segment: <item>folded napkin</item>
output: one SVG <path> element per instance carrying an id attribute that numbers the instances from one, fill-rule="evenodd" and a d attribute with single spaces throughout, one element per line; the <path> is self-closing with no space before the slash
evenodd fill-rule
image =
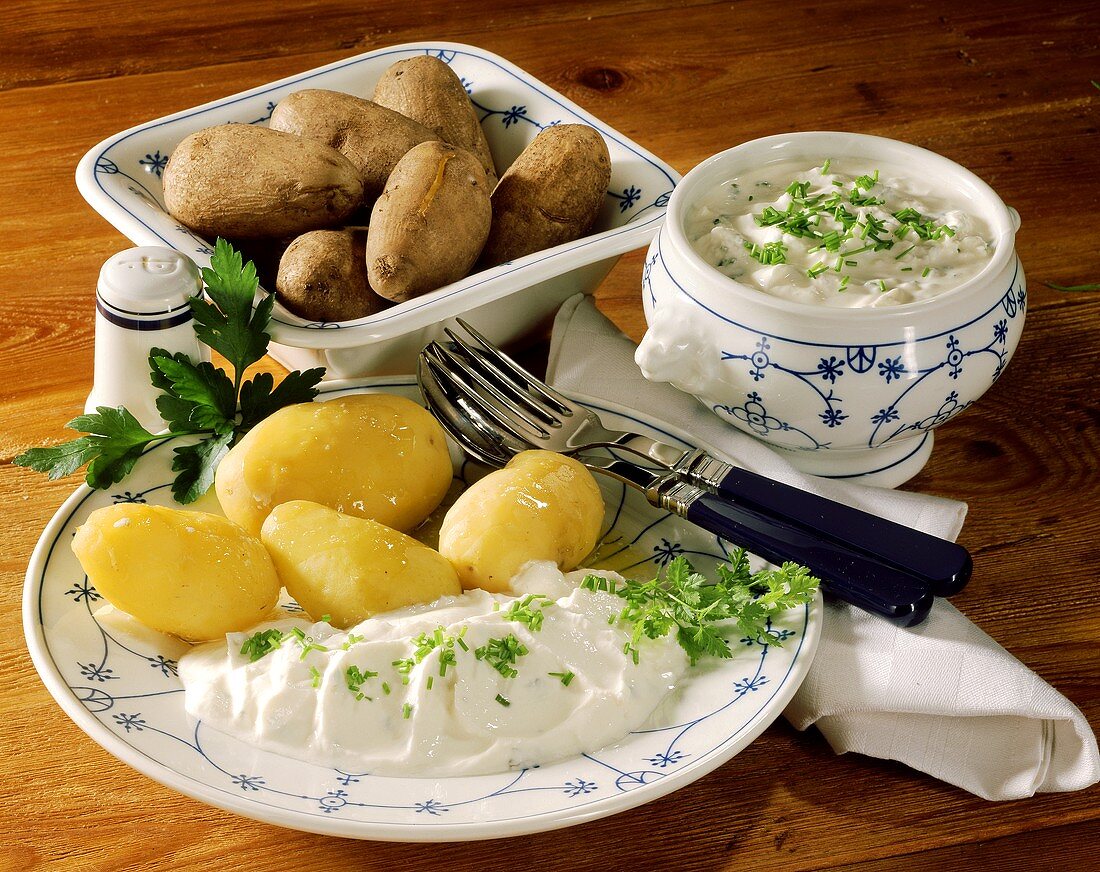
<path id="1" fill-rule="evenodd" d="M 987 799 L 999 800 L 1084 788 L 1100 780 L 1100 757 L 1095 736 L 1081 711 L 945 601 L 939 599 L 922 625 L 904 630 L 843 603 L 827 602 L 822 636 L 813 667 L 784 715 L 800 731 L 815 723 L 838 754 L 850 751 L 898 761 Z M 694 399 L 668 385 L 646 382 L 634 361 L 635 345 L 598 312 L 591 299 L 580 295 L 567 301 L 555 319 L 547 378 L 554 385 L 645 412 L 676 425 L 718 450 L 722 458 L 775 479 L 954 541 L 965 518 L 966 505 L 941 498 L 829 480 L 803 474 L 761 443 L 720 421 Z"/>

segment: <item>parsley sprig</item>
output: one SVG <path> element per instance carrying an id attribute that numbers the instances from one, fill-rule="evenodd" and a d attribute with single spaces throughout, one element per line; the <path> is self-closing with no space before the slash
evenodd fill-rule
<path id="1" fill-rule="evenodd" d="M 704 657 L 730 658 L 732 654 L 723 631 L 724 625 L 731 625 L 748 638 L 779 646 L 780 638 L 769 630 L 769 619 L 779 612 L 812 601 L 820 583 L 805 567 L 787 562 L 780 568 L 752 573 L 745 550 L 738 549 L 727 564 L 717 566 L 718 579 L 711 584 L 682 556 L 670 561 L 664 574 L 645 583 L 629 579 L 619 582 L 595 575 L 586 576 L 581 586 L 589 590 L 612 593 L 626 601 L 616 621 L 632 626 L 631 636 L 622 649 L 637 663 L 639 659 L 639 645 L 643 638 L 658 639 L 675 631 L 677 640 L 693 664 Z"/>
<path id="2" fill-rule="evenodd" d="M 207 299 L 190 299 L 197 338 L 229 361 L 234 376 L 208 362 L 195 363 L 186 356 L 155 347 L 149 354 L 150 383 L 161 392 L 155 405 L 168 426 L 167 432 L 149 433 L 125 407 L 98 407 L 95 412 L 76 417 L 65 426 L 86 435 L 58 446 L 28 449 L 14 459 L 14 464 L 47 473 L 51 480 L 64 477 L 87 465 L 86 484 L 95 489 L 107 489 L 127 477 L 144 451 L 159 441 L 184 435 L 201 437 L 196 441 L 175 448 L 172 468 L 177 474 L 172 487 L 174 498 L 183 505 L 195 501 L 210 488 L 218 462 L 241 437 L 262 420 L 281 407 L 314 399 L 324 368 L 291 372 L 276 386 L 270 373 L 259 373 L 245 382 L 244 373 L 266 354 L 271 335 L 267 332 L 275 297 L 268 295 L 252 306 L 259 286 L 254 263 L 246 263 L 227 241 L 218 238 L 210 267 L 202 269 Z"/>

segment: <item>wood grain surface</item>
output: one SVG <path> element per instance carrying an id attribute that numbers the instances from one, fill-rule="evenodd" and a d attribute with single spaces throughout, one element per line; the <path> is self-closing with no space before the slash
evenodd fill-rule
<path id="1" fill-rule="evenodd" d="M 42 527 L 78 481 L 53 482 L 10 464 L 24 448 L 61 440 L 63 423 L 81 410 L 91 382 L 94 284 L 102 261 L 129 244 L 81 200 L 72 182 L 76 161 L 97 141 L 128 126 L 366 50 L 409 40 L 438 38 L 475 43 L 515 62 L 685 172 L 713 152 L 761 135 L 800 129 L 852 130 L 903 139 L 940 152 L 981 174 L 1024 218 L 1017 245 L 1031 282 L 1028 322 L 1016 359 L 981 404 L 940 431 L 931 463 L 907 488 L 969 501 L 970 513 L 961 541 L 976 554 L 976 577 L 956 602 L 978 624 L 1080 706 L 1094 725 L 1100 724 L 1100 534 L 1099 293 L 1058 293 L 1043 284 L 1100 282 L 1100 89 L 1100 12 L 1094 2 L 928 4 L 826 0 L 812 4 L 675 2 L 664 0 L 421 2 L 267 4 L 258 0 L 91 4 L 53 0 L 7 0 L 0 21 L 0 487 L 5 543 L 0 555 L 0 869 L 577 869 L 640 870 L 719 869 L 1041 869 L 1093 867 L 1100 838 L 1099 790 L 990 804 L 897 764 L 853 755 L 836 758 L 814 730 L 800 735 L 781 721 L 727 765 L 675 794 L 621 815 L 565 831 L 503 841 L 438 846 L 362 843 L 293 832 L 236 817 L 174 793 L 129 769 L 95 745 L 54 704 L 35 674 L 23 641 L 19 603 L 26 563 Z M 625 256 L 598 292 L 600 307 L 636 340 L 644 330 L 639 294 L 641 253 Z"/>

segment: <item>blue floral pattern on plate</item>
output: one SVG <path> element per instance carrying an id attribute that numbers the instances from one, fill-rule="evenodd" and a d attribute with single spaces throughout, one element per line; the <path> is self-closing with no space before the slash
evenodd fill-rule
<path id="1" fill-rule="evenodd" d="M 29 568 L 26 597 L 28 643 L 43 680 L 67 713 L 101 745 L 147 775 L 208 803 L 287 826 L 356 837 L 431 840 L 529 832 L 552 827 L 560 818 L 596 817 L 638 804 L 697 778 L 734 754 L 779 714 L 808 668 L 820 625 L 820 603 L 783 617 L 773 629 L 785 640 L 783 647 L 732 638 L 734 659 L 702 665 L 643 728 L 612 746 L 557 763 L 495 775 L 445 779 L 389 778 L 316 766 L 256 749 L 187 717 L 176 664 L 188 647 L 107 608 L 67 547 L 72 532 L 93 509 L 116 502 L 169 502 L 170 451 L 154 449 L 139 463 L 122 493 L 92 492 L 83 487 L 65 504 L 44 534 Z M 727 544 L 651 506 L 621 483 L 601 480 L 608 508 L 606 533 L 598 553 L 599 564 L 626 573 L 648 575 L 682 553 L 705 570 L 727 555 Z M 390 378 L 361 384 L 331 383 L 323 388 L 329 395 L 378 389 L 420 398 L 412 378 Z M 681 437 L 617 410 L 593 405 L 611 426 L 623 425 L 686 445 Z M 456 476 L 466 480 L 480 471 L 457 459 Z M 300 610 L 291 600 L 282 601 L 287 612 Z"/>

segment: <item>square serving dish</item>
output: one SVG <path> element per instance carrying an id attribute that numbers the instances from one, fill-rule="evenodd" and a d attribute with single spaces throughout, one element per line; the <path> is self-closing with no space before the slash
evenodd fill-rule
<path id="1" fill-rule="evenodd" d="M 470 92 L 500 174 L 542 129 L 560 123 L 586 123 L 602 133 L 611 154 L 612 174 L 609 192 L 590 236 L 486 270 L 371 316 L 343 323 L 306 322 L 276 303 L 272 326 L 272 356 L 291 368 L 324 365 L 330 378 L 413 372 L 417 353 L 456 316 L 464 317 L 499 344 L 515 341 L 546 321 L 566 298 L 579 292 L 592 293 L 622 253 L 647 245 L 658 231 L 679 175 L 665 163 L 518 67 L 490 52 L 456 42 L 409 43 L 368 52 L 134 127 L 100 142 L 81 159 L 76 172 L 77 187 L 92 207 L 137 245 L 167 245 L 192 257 L 200 266 L 208 265 L 213 242 L 199 237 L 170 216 L 163 205 L 161 175 L 169 155 L 183 138 L 204 127 L 232 122 L 266 124 L 275 105 L 288 94 L 307 87 L 335 90 L 369 98 L 380 75 L 395 61 L 421 54 L 432 54 L 450 64 Z"/>

